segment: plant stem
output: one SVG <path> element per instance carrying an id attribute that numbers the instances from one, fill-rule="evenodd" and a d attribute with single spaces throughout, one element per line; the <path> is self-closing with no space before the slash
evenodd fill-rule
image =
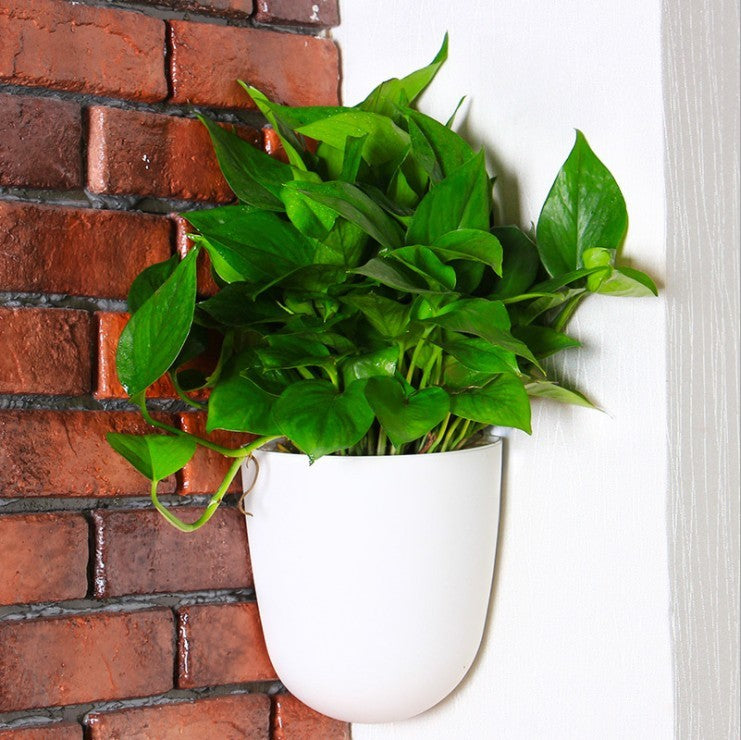
<path id="1" fill-rule="evenodd" d="M 441 451 L 447 451 L 451 449 L 451 442 L 457 429 L 463 421 L 461 417 L 456 417 L 453 422 L 449 427 L 446 434 L 441 447 Z"/>
<path id="2" fill-rule="evenodd" d="M 380 427 L 376 449 L 376 455 L 383 455 L 385 451 L 386 443 L 387 439 L 385 431 Z"/>
<path id="3" fill-rule="evenodd" d="M 425 388 L 431 372 L 440 357 L 442 353 L 442 349 L 436 347 L 433 351 L 430 359 L 424 369 L 419 385 L 419 389 Z"/>
<path id="4" fill-rule="evenodd" d="M 451 417 L 451 413 L 448 413 L 440 426 L 440 430 L 434 441 L 426 451 L 428 453 L 432 453 L 441 443 Z"/>
<path id="5" fill-rule="evenodd" d="M 242 448 L 238 449 L 239 454 L 233 462 L 219 487 L 209 501 L 202 515 L 193 523 L 184 522 L 176 516 L 159 501 L 157 494 L 157 488 L 159 481 L 152 481 L 150 492 L 153 505 L 171 525 L 184 532 L 194 532 L 208 522 L 217 509 L 240 468 L 245 458 L 252 454 L 255 450 L 271 441 L 280 438 L 276 436 L 268 436 L 259 438 Z"/>

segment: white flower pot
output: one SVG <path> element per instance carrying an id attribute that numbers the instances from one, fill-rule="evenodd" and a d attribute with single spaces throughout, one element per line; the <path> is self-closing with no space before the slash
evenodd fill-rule
<path id="1" fill-rule="evenodd" d="M 258 451 L 259 471 L 254 488 L 245 500 L 250 548 L 258 605 L 270 659 L 285 687 L 307 705 L 328 716 L 350 722 L 377 723 L 409 718 L 437 704 L 459 684 L 474 660 L 482 638 L 492 581 L 499 516 L 501 469 L 501 441 L 457 452 L 381 457 L 324 457 L 310 467 L 307 456 Z M 246 465 L 243 478 L 248 485 L 254 477 L 254 466 Z"/>

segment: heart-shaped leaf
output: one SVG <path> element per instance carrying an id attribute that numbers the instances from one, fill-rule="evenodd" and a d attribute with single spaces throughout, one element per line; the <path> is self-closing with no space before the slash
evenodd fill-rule
<path id="1" fill-rule="evenodd" d="M 342 394 L 329 382 L 321 380 L 306 380 L 294 383 L 283 392 L 273 407 L 273 418 L 282 433 L 296 444 L 313 461 L 323 456 L 354 445 L 364 436 L 373 422 L 374 414 L 365 397 L 364 390 L 366 381 L 355 381 Z"/>
<path id="2" fill-rule="evenodd" d="M 395 378 L 385 377 L 373 377 L 368 380 L 365 390 L 366 397 L 384 430 L 395 447 L 420 438 L 442 421 L 450 410 L 450 398 L 442 387 L 430 387 L 407 395 L 403 386 Z"/>
<path id="3" fill-rule="evenodd" d="M 107 433 L 106 438 L 111 447 L 128 461 L 140 472 L 146 477 L 153 481 L 160 481 L 181 469 L 192 457 L 196 449 L 196 443 L 192 438 L 158 434 L 138 435 L 119 433 Z"/>
<path id="4" fill-rule="evenodd" d="M 471 389 L 451 395 L 451 410 L 453 414 L 474 421 L 491 425 L 518 428 L 531 434 L 531 409 L 529 397 L 521 379 L 511 374 L 503 374 L 484 387 Z"/>
<path id="5" fill-rule="evenodd" d="M 234 372 L 221 380 L 213 390 L 209 399 L 207 425 L 208 432 L 218 429 L 272 436 L 281 433 L 272 417 L 272 408 L 278 397 L 265 390 L 249 378 Z"/>

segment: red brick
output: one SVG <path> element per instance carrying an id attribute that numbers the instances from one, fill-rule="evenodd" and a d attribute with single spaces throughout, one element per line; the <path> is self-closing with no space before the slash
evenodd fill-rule
<path id="1" fill-rule="evenodd" d="M 168 259 L 171 251 L 171 223 L 166 217 L 116 211 L 64 208 L 16 202 L 0 202 L 0 290 L 50 293 L 117 298 L 125 298 L 132 282 L 139 272 L 150 264 Z"/>
<path id="2" fill-rule="evenodd" d="M 240 79 L 260 89 L 271 99 L 290 105 L 336 105 L 338 101 L 339 65 L 337 48 L 331 40 L 271 31 L 174 21 L 170 21 L 172 100 L 177 103 L 192 103 L 224 108 L 254 108 L 252 101 L 238 83 Z"/>
<path id="3" fill-rule="evenodd" d="M 148 433 L 153 431 L 137 412 L 63 411 L 39 410 L 0 410 L 0 497 L 74 496 L 89 496 L 102 497 L 122 495 L 149 495 L 149 481 L 110 448 L 105 438 L 106 432 Z M 175 488 L 175 480 L 173 476 L 160 483 L 159 493 L 173 493 Z M 161 420 L 172 421 L 168 416 L 158 415 Z"/>
<path id="4" fill-rule="evenodd" d="M 174 652 L 172 613 L 168 608 L 125 613 L 104 613 L 46 619 L 34 619 L 0 622 L 0 711 L 7 711 L 154 695 L 170 690 L 172 686 Z"/>
<path id="5" fill-rule="evenodd" d="M 286 163 L 290 162 L 278 134 L 273 128 L 267 126 L 262 129 L 263 137 L 263 148 L 268 154 Z"/>
<path id="6" fill-rule="evenodd" d="M 218 292 L 219 288 L 213 277 L 211 269 L 211 263 L 207 253 L 203 249 L 198 257 L 197 268 L 198 290 L 199 295 L 204 296 L 210 296 L 214 295 Z M 177 215 L 173 217 L 175 223 L 176 233 L 176 246 L 179 257 L 184 258 L 192 247 L 192 243 L 189 238 L 189 234 L 193 231 L 186 220 L 181 216 Z"/>
<path id="7" fill-rule="evenodd" d="M 190 702 L 131 709 L 115 712 L 90 714 L 87 721 L 90 728 L 90 740 L 108 740 L 138 738 L 154 738 L 161 740 L 268 740 L 269 730 L 270 700 L 265 694 L 240 694 L 198 700 Z"/>
<path id="8" fill-rule="evenodd" d="M 340 20 L 337 0 L 255 0 L 255 20 L 264 23 L 274 23 L 288 25 L 323 27 L 331 27 L 339 25 Z"/>
<path id="9" fill-rule="evenodd" d="M 96 347 L 97 353 L 97 377 L 94 394 L 97 399 L 127 398 L 128 395 L 119 381 L 116 369 L 116 355 L 119 337 L 130 317 L 129 313 L 96 312 L 95 316 L 97 320 Z M 177 394 L 173 385 L 168 376 L 163 376 L 154 383 L 147 391 L 147 398 L 176 398 Z"/>
<path id="10" fill-rule="evenodd" d="M 325 740 L 350 740 L 350 728 L 349 724 L 322 715 L 305 705 L 293 696 L 289 694 L 279 694 L 274 697 L 273 702 L 272 735 L 273 740 L 314 740 L 318 738 Z"/>
<path id="11" fill-rule="evenodd" d="M 186 534 L 175 529 L 155 510 L 127 511 L 93 511 L 95 534 L 95 596 L 101 598 L 132 594 L 215 589 L 248 588 L 252 586 L 244 518 L 236 509 L 221 507 L 207 524 L 195 532 Z M 176 507 L 173 513 L 191 523 L 204 511 L 199 508 Z"/>
<path id="12" fill-rule="evenodd" d="M 185 607 L 179 610 L 178 625 L 178 687 L 187 688 L 276 679 L 276 675 L 267 653 L 256 603 L 205 605 Z"/>
<path id="13" fill-rule="evenodd" d="M 81 188 L 83 184 L 81 149 L 81 111 L 79 105 L 71 102 L 35 97 L 0 94 L 0 129 L 3 133 L 0 143 L 0 185 L 24 187 L 66 189 Z"/>
<path id="14" fill-rule="evenodd" d="M 4 39 L 0 52 L 0 79 L 16 84 L 38 86 L 146 101 L 160 101 L 168 94 L 164 70 L 164 48 L 165 29 L 163 21 L 137 13 L 114 9 L 79 5 L 57 0 L 5 0 L 0 7 L 0 37 Z"/>
<path id="15" fill-rule="evenodd" d="M 226 18 L 248 18 L 252 13 L 253 0 L 131 0 L 137 4 L 154 5 L 189 12 L 197 12 L 212 15 L 216 15 Z"/>
<path id="16" fill-rule="evenodd" d="M 134 194 L 158 197 L 225 202 L 231 201 L 234 197 L 220 171 L 207 130 L 198 120 L 96 106 L 89 110 L 88 176 L 89 188 L 96 193 L 119 194 Z M 258 131 L 246 126 L 238 126 L 236 131 L 246 140 L 259 147 L 261 137 Z"/>
<path id="17" fill-rule="evenodd" d="M 35 514 L 0 516 L 0 604 L 26 603 L 81 598 L 87 594 L 88 527 L 85 517 L 77 514 L 39 513 Z"/>
<path id="18" fill-rule="evenodd" d="M 0 308 L 0 393 L 21 393 L 54 394 L 75 396 L 89 393 L 91 386 L 91 323 L 89 313 L 79 310 L 36 308 Z"/>
<path id="19" fill-rule="evenodd" d="M 82 740 L 82 727 L 76 723 L 57 722 L 59 723 L 39 725 L 27 728 L 7 730 L 0 730 L 0 740 Z"/>
<path id="20" fill-rule="evenodd" d="M 185 494 L 212 494 L 217 490 L 232 463 L 230 459 L 225 457 L 214 451 L 200 447 L 193 458 L 182 470 L 180 490 Z M 180 425 L 183 430 L 209 440 L 224 447 L 235 448 L 243 445 L 254 439 L 254 435 L 242 434 L 219 430 L 206 435 L 206 415 L 198 412 L 187 412 L 180 414 Z M 238 473 L 229 489 L 230 493 L 241 492 L 241 473 Z"/>

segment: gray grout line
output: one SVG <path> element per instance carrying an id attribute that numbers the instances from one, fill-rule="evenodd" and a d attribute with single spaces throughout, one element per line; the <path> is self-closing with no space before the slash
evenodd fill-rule
<path id="1" fill-rule="evenodd" d="M 149 609 L 162 608 L 176 609 L 181 607 L 206 604 L 235 604 L 255 601 L 254 589 L 206 589 L 198 591 L 169 592 L 145 594 L 129 594 L 103 599 L 88 597 L 66 601 L 8 605 L 0 607 L 0 624 L 45 618 L 142 611 Z"/>
<path id="2" fill-rule="evenodd" d="M 68 706 L 32 709 L 0 714 L 0 730 L 45 727 L 51 721 L 63 721 L 84 723 L 90 713 L 118 711 L 119 710 L 159 706 L 200 699 L 258 693 L 263 693 L 271 696 L 284 692 L 286 688 L 278 681 L 257 682 L 211 687 L 200 689 L 174 689 L 159 695 L 132 699 L 92 702 Z"/>

